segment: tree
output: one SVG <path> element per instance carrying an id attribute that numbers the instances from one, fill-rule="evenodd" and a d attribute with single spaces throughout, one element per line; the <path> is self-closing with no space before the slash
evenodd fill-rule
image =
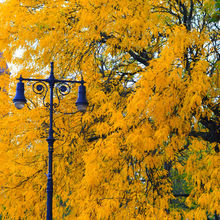
<path id="1" fill-rule="evenodd" d="M 26 92 L 31 100 L 25 110 L 16 111 L 11 102 L 15 89 L 15 79 L 18 75 L 39 77 L 47 74 L 47 66 L 50 61 L 55 61 L 55 73 L 58 78 L 69 77 L 76 80 L 83 74 L 88 89 L 89 111 L 84 114 L 63 115 L 58 112 L 74 112 L 71 104 L 76 97 L 75 93 L 63 99 L 55 118 L 56 133 L 54 171 L 55 184 L 54 189 L 54 217 L 58 219 L 123 219 L 177 218 L 202 219 L 219 214 L 219 179 L 218 175 L 219 133 L 219 47 L 218 23 L 211 19 L 215 11 L 215 1 L 177 0 L 138 0 L 110 1 L 106 0 L 46 1 L 8 0 L 1 4 L 0 13 L 1 21 L 0 47 L 8 61 L 22 65 L 22 69 L 10 79 L 9 95 L 3 99 L 8 113 L 1 116 L 1 166 L 0 170 L 1 190 L 1 210 L 3 218 L 26 219 L 41 219 L 45 217 L 45 195 L 47 160 L 47 154 L 45 138 L 48 130 L 48 112 L 42 107 L 41 103 L 31 90 L 30 86 L 26 86 Z M 13 55 L 18 48 L 23 50 L 23 57 L 14 59 Z"/>

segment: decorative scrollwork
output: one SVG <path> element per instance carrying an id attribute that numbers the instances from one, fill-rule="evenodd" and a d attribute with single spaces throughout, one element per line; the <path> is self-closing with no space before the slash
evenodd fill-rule
<path id="1" fill-rule="evenodd" d="M 34 92 L 37 94 L 44 94 L 45 93 L 46 94 L 48 90 L 47 85 L 43 82 L 36 82 L 34 83 L 33 83 L 32 87 Z"/>
<path id="2" fill-rule="evenodd" d="M 43 104 L 44 106 L 48 108 L 50 107 L 50 103 L 46 102 L 45 104 L 45 99 L 44 97 Z"/>
<path id="3" fill-rule="evenodd" d="M 70 84 L 64 83 L 61 83 L 57 84 L 56 88 L 58 93 L 62 95 L 63 96 L 68 95 L 70 93 L 71 89 L 69 85 Z"/>
<path id="4" fill-rule="evenodd" d="M 43 104 L 45 107 L 49 107 L 51 105 L 47 102 L 45 102 L 45 100 L 48 90 L 48 86 L 43 82 L 36 82 L 34 83 L 33 83 L 32 87 L 34 92 L 37 94 L 39 94 L 43 96 Z"/>
<path id="5" fill-rule="evenodd" d="M 57 102 L 56 100 L 53 104 L 54 109 L 55 108 L 59 107 L 60 103 L 60 99 L 64 96 L 68 95 L 69 94 L 71 90 L 71 86 L 68 83 L 62 82 L 60 83 L 59 83 L 54 86 L 55 92 L 56 98 L 57 96 Z M 43 96 L 43 105 L 48 108 L 49 106 L 50 108 L 50 103 L 47 102 L 46 99 L 49 88 L 48 87 L 44 82 L 36 82 L 32 84 L 32 86 L 34 93 L 39 94 Z"/>
<path id="6" fill-rule="evenodd" d="M 59 99 L 58 103 L 53 103 L 53 107 L 56 108 L 59 106 L 60 102 L 59 98 L 58 101 Z"/>
<path id="7" fill-rule="evenodd" d="M 54 108 L 57 108 L 60 104 L 60 100 L 62 96 L 66 96 L 67 95 L 70 93 L 71 89 L 70 85 L 67 83 L 65 83 L 61 82 L 63 83 L 58 83 L 55 88 L 56 95 L 58 99 L 58 102 L 56 103 L 54 103 Z"/>

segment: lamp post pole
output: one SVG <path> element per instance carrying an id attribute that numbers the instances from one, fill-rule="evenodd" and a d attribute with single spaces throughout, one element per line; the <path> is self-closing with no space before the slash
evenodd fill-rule
<path id="1" fill-rule="evenodd" d="M 86 89 L 84 85 L 85 82 L 83 80 L 79 81 L 65 80 L 59 80 L 54 77 L 54 70 L 53 62 L 51 62 L 51 70 L 50 75 L 48 79 L 37 79 L 23 78 L 20 75 L 19 81 L 17 85 L 16 94 L 13 100 L 14 104 L 15 104 L 16 108 L 20 109 L 24 107 L 24 106 L 27 101 L 24 95 L 24 83 L 21 81 L 30 81 L 35 82 L 33 85 L 33 91 L 37 94 L 44 94 L 43 103 L 46 107 L 49 107 L 50 115 L 49 135 L 47 139 L 48 145 L 48 162 L 47 185 L 47 220 L 52 220 L 52 210 L 53 188 L 52 168 L 53 162 L 53 145 L 55 140 L 53 134 L 53 118 L 54 106 L 55 108 L 53 97 L 54 99 L 54 89 L 56 86 L 56 94 L 59 101 L 60 102 L 58 93 L 63 96 L 69 94 L 70 90 L 70 85 L 69 87 L 68 83 L 74 84 L 72 83 L 77 83 L 81 84 L 79 87 L 78 98 L 75 104 L 80 112 L 85 112 L 88 104 L 86 97 Z M 44 103 L 45 97 L 47 93 L 48 89 L 47 85 L 45 83 L 49 83 L 50 97 L 50 103 Z M 56 107 L 60 104 L 58 103 Z"/>
<path id="2" fill-rule="evenodd" d="M 52 170 L 53 152 L 53 144 L 55 140 L 53 136 L 53 99 L 54 81 L 53 64 L 51 66 L 51 71 L 49 79 L 50 95 L 50 120 L 49 131 L 49 135 L 47 139 L 48 145 L 48 165 L 47 184 L 47 220 L 52 220 L 52 207 L 53 189 L 53 185 Z"/>

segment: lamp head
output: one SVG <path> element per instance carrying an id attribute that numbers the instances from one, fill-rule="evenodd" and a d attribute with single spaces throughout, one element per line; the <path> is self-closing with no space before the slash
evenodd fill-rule
<path id="1" fill-rule="evenodd" d="M 21 80 L 17 83 L 16 94 L 13 100 L 14 103 L 16 108 L 19 109 L 23 108 L 25 104 L 27 101 L 24 95 L 24 84 Z"/>
<path id="2" fill-rule="evenodd" d="M 86 88 L 83 84 L 83 83 L 79 86 L 78 91 L 78 98 L 75 104 L 76 104 L 77 108 L 80 112 L 86 112 L 87 106 L 88 106 L 88 102 L 86 96 Z"/>

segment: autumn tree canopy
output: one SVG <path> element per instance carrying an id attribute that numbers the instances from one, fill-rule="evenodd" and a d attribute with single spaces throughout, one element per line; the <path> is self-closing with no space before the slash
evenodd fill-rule
<path id="1" fill-rule="evenodd" d="M 60 79 L 80 79 L 82 75 L 86 83 L 89 104 L 88 111 L 84 114 L 77 112 L 74 103 L 76 99 L 77 87 L 73 86 L 71 94 L 63 99 L 60 107 L 56 109 L 54 121 L 55 126 L 54 173 L 54 219 L 182 219 L 206 219 L 219 215 L 220 184 L 219 173 L 220 112 L 219 107 L 219 10 L 218 1 L 210 0 L 84 0 L 7 0 L 0 4 L 0 50 L 8 62 L 18 66 L 19 70 L 11 75 L 5 74 L 1 75 L 1 84 L 0 109 L 0 184 L 0 213 L 3 219 L 44 219 L 46 214 L 46 200 L 47 144 L 45 140 L 48 134 L 49 112 L 43 105 L 41 97 L 33 93 L 31 84 L 25 84 L 26 95 L 28 102 L 26 107 L 20 111 L 15 109 L 12 100 L 15 93 L 16 79 L 20 74 L 25 77 L 48 78 L 50 61 L 55 61 L 55 76 Z M 15 56 L 17 50 L 23 51 L 21 56 Z"/>

